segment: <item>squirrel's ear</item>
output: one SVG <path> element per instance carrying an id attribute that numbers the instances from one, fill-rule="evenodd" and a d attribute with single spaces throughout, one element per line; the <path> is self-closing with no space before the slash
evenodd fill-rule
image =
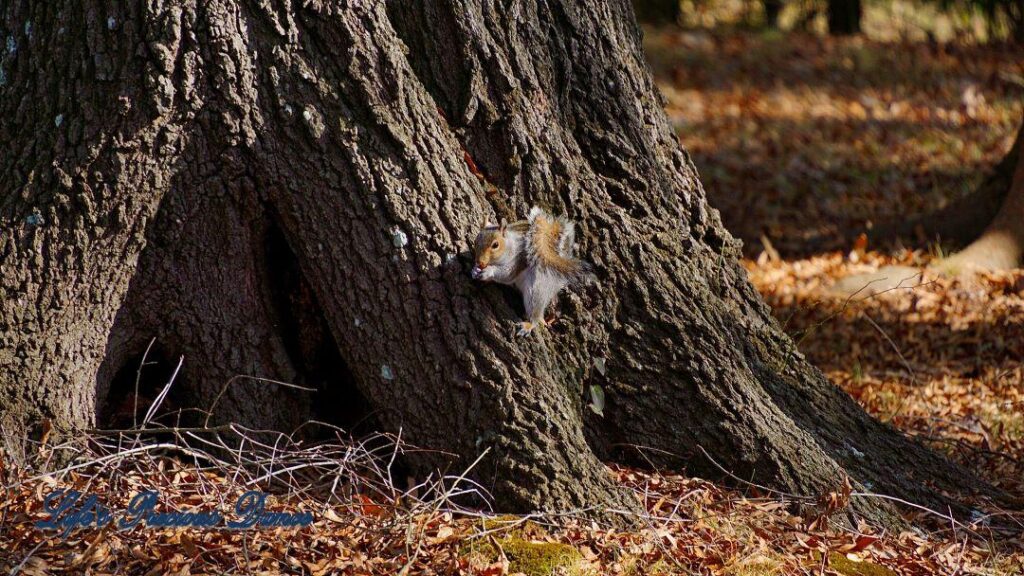
<path id="1" fill-rule="evenodd" d="M 506 231 L 507 225 L 507 220 L 503 217 L 500 222 L 499 231 L 502 235 L 504 235 Z"/>
<path id="2" fill-rule="evenodd" d="M 488 219 L 486 219 L 483 227 L 485 228 L 489 228 L 494 226 L 494 224 Z"/>

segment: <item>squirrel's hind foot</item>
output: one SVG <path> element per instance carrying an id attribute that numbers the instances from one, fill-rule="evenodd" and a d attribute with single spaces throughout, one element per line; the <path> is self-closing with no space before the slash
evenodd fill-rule
<path id="1" fill-rule="evenodd" d="M 518 328 L 515 336 L 525 336 L 532 333 L 536 329 L 541 326 L 546 327 L 550 327 L 558 320 L 558 316 L 554 315 L 536 322 L 527 321 L 517 322 Z"/>
<path id="2" fill-rule="evenodd" d="M 525 321 L 518 323 L 519 327 L 516 333 L 516 336 L 525 336 L 533 332 L 537 325 L 532 322 Z"/>

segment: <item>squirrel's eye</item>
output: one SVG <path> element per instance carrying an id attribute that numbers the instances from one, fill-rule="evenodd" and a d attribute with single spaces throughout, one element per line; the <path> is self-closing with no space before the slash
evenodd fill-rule
<path id="1" fill-rule="evenodd" d="M 499 244 L 496 240 L 491 246 L 492 249 L 498 249 L 499 245 Z"/>

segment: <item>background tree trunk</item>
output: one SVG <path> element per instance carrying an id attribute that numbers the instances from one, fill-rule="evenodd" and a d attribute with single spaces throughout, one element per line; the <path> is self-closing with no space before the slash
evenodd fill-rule
<path id="1" fill-rule="evenodd" d="M 681 8 L 679 0 L 633 0 L 632 4 L 638 21 L 653 24 L 673 24 L 678 23 L 681 15 Z"/>
<path id="2" fill-rule="evenodd" d="M 166 358 L 184 357 L 184 376 L 177 384 L 177 406 L 207 409 L 227 382 L 229 393 L 217 406 L 212 422 L 236 420 L 258 428 L 288 429 L 318 411 L 337 415 L 369 410 L 375 423 L 433 451 L 418 453 L 410 465 L 425 471 L 463 468 L 487 450 L 473 474 L 505 510 L 636 506 L 611 483 L 598 458 L 641 460 L 635 447 L 652 448 L 642 460 L 720 477 L 719 464 L 741 478 L 809 496 L 834 488 L 845 471 L 856 485 L 934 505 L 950 504 L 968 492 L 997 493 L 959 468 L 873 419 L 811 366 L 782 332 L 737 263 L 738 247 L 708 206 L 692 163 L 668 125 L 646 64 L 629 2 L 455 2 L 307 3 L 302 9 L 222 0 L 136 6 L 125 12 L 98 4 L 24 3 L 6 13 L 5 29 L 19 37 L 19 53 L 4 60 L 3 157 L 0 334 L 0 406 L 7 443 L 18 453 L 22 428 L 50 418 L 62 434 L 94 424 L 127 390 L 119 384 L 154 336 Z M 522 314 L 518 294 L 467 279 L 467 243 L 485 219 L 520 217 L 535 203 L 580 222 L 581 253 L 596 264 L 601 288 L 565 294 L 557 327 L 527 339 L 512 339 L 512 323 Z M 294 380 L 318 386 L 313 397 L 260 380 L 234 381 L 234 375 Z M 585 409 L 586 388 L 600 384 L 609 395 L 603 418 Z M 853 510 L 876 519 L 892 519 L 880 500 L 857 500 Z"/>
<path id="3" fill-rule="evenodd" d="M 861 0 L 828 0 L 827 13 L 828 30 L 831 35 L 848 35 L 859 34 L 861 31 L 861 21 L 863 12 Z"/>
<path id="4" fill-rule="evenodd" d="M 954 264 L 959 260 L 960 264 L 981 266 L 1011 268 L 1020 265 L 1020 253 L 1024 236 L 1020 197 L 1024 188 L 1024 176 L 1021 172 L 1020 158 L 1024 152 L 1024 125 L 1022 125 L 1010 150 L 1004 158 L 974 191 L 946 207 L 919 217 L 878 226 L 870 234 L 874 242 L 884 242 L 899 238 L 920 238 L 950 243 L 957 247 L 966 246 L 961 254 L 952 258 Z M 990 259 L 996 260 L 985 264 Z"/>
<path id="5" fill-rule="evenodd" d="M 978 237 L 960 252 L 945 260 L 941 266 L 949 271 L 972 267 L 983 269 L 1007 269 L 1019 267 L 1023 263 L 1024 249 L 1024 160 L 1024 146 L 1021 141 L 1024 130 L 1022 126 L 1014 146 L 1000 165 L 973 196 L 977 200 L 981 197 L 998 195 L 1002 197 L 998 210 Z"/>
<path id="6" fill-rule="evenodd" d="M 765 22 L 768 27 L 773 28 L 777 28 L 779 15 L 784 7 L 784 2 L 781 0 L 762 0 L 763 8 L 765 16 Z"/>

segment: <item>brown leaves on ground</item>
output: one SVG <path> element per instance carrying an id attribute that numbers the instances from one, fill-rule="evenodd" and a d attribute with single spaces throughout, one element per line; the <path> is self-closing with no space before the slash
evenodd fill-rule
<path id="1" fill-rule="evenodd" d="M 296 490 L 270 498 L 270 511 L 312 511 L 316 521 L 308 528 L 237 531 L 218 529 L 79 530 L 65 539 L 33 527 L 43 515 L 43 496 L 57 487 L 89 491 L 114 510 L 122 509 L 134 493 L 149 489 L 160 491 L 162 510 L 228 510 L 246 487 L 229 468 L 201 469 L 190 460 L 163 456 L 125 466 L 87 452 L 93 463 L 61 474 L 33 478 L 26 469 L 6 465 L 0 472 L 0 570 L 32 574 L 438 574 L 499 576 L 507 574 L 624 575 L 667 574 L 748 575 L 773 574 L 853 574 L 890 575 L 977 574 L 1006 575 L 1024 573 L 1024 542 L 996 525 L 1022 521 L 1020 515 L 990 516 L 991 510 L 928 535 L 914 531 L 883 533 L 863 525 L 852 531 L 828 524 L 826 516 L 843 508 L 851 496 L 848 483 L 819 498 L 816 518 L 800 517 L 794 502 L 757 492 L 730 490 L 700 479 L 616 467 L 609 472 L 641 501 L 647 514 L 630 530 L 599 526 L 583 518 L 492 516 L 401 497 L 385 498 L 342 477 L 332 499 Z M 1024 368 L 1024 272 L 982 274 L 969 280 L 925 276 L 921 285 L 897 288 L 864 298 L 836 298 L 830 287 L 840 278 L 889 266 L 924 268 L 930 257 L 909 251 L 895 257 L 859 250 L 788 262 L 766 258 L 746 262 L 751 278 L 773 308 L 779 320 L 813 362 L 878 417 L 924 439 L 1010 492 L 1024 496 Z M 332 475 L 316 472 L 317 482 L 333 484 Z"/>
<path id="2" fill-rule="evenodd" d="M 962 278 L 946 278 L 924 269 L 931 257 L 921 253 L 903 252 L 898 257 L 867 253 L 853 262 L 850 255 L 836 252 L 791 262 L 773 261 L 746 262 L 752 280 L 772 307 L 776 316 L 810 360 L 876 416 L 924 439 L 1024 502 L 1024 280 L 1024 271 L 982 273 Z M 870 296 L 867 291 L 851 297 L 836 296 L 830 288 L 842 278 L 882 270 L 923 269 L 923 278 Z"/>
<path id="3" fill-rule="evenodd" d="M 634 530 L 616 530 L 571 517 L 552 522 L 541 517 L 485 516 L 430 509 L 414 512 L 388 501 L 367 509 L 365 495 L 333 504 L 298 494 L 273 496 L 267 508 L 279 511 L 312 510 L 317 520 L 308 528 L 237 530 L 181 528 L 91 529 L 75 531 L 66 539 L 36 529 L 32 523 L 43 518 L 42 496 L 56 486 L 86 489 L 114 510 L 124 507 L 134 492 L 144 488 L 161 492 L 160 510 L 225 510 L 244 490 L 227 475 L 199 470 L 173 459 L 162 459 L 152 474 L 112 473 L 101 464 L 71 472 L 60 481 L 50 477 L 28 479 L 24 472 L 8 473 L 4 498 L 0 504 L 0 569 L 27 575 L 59 573 L 100 574 L 401 574 L 502 575 L 506 574 L 625 575 L 658 574 L 906 574 L 1009 574 L 1024 569 L 1024 559 L 959 531 L 927 537 L 911 532 L 884 535 L 863 525 L 854 530 L 807 526 L 803 519 L 790 513 L 788 502 L 727 490 L 703 480 L 617 468 L 610 471 L 622 486 L 633 491 L 649 513 Z"/>
<path id="4" fill-rule="evenodd" d="M 709 31 L 666 28 L 645 30 L 644 45 L 666 104 L 666 112 L 696 165 L 712 206 L 720 210 L 727 228 L 745 242 L 751 256 L 760 250 L 762 234 L 783 254 L 805 254 L 823 247 L 848 248 L 869 223 L 880 224 L 934 211 L 967 194 L 1006 153 L 1021 122 L 1024 100 L 1024 47 L 874 41 L 863 38 L 835 38 L 796 33 Z"/>

